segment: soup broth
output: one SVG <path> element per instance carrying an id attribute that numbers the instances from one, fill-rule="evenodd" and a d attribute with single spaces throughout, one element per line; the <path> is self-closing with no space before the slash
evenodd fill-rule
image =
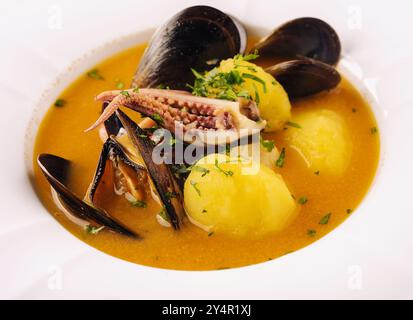
<path id="1" fill-rule="evenodd" d="M 277 149 L 285 148 L 286 158 L 284 167 L 276 170 L 282 175 L 300 207 L 299 215 L 290 226 L 280 233 L 257 239 L 235 239 L 220 235 L 212 235 L 187 222 L 179 232 L 159 226 L 156 216 L 162 208 L 155 202 L 149 199 L 147 208 L 132 207 L 123 197 L 106 198 L 102 206 L 125 225 L 142 236 L 143 240 L 134 240 L 109 232 L 102 232 L 93 236 L 67 219 L 56 206 L 52 198 L 50 186 L 34 162 L 36 189 L 42 202 L 60 224 L 81 240 L 94 247 L 113 256 L 141 265 L 178 270 L 216 270 L 246 266 L 272 260 L 308 246 L 332 231 L 353 214 L 367 193 L 375 175 L 379 159 L 380 145 L 375 118 L 369 106 L 353 85 L 344 78 L 339 87 L 330 92 L 293 102 L 293 114 L 305 110 L 331 110 L 341 115 L 350 129 L 350 141 L 353 147 L 350 163 L 344 174 L 337 177 L 310 170 L 307 163 L 296 149 L 291 147 L 286 137 L 290 128 L 274 134 L 265 134 L 263 138 L 275 141 Z M 146 46 L 140 45 L 113 56 L 97 66 L 99 77 L 82 76 L 61 94 L 60 98 L 65 101 L 64 106 L 52 106 L 41 123 L 34 150 L 34 160 L 42 153 L 56 154 L 74 163 L 73 174 L 70 178 L 70 187 L 80 198 L 84 196 L 92 180 L 102 147 L 98 130 L 85 135 L 84 130 L 100 116 L 101 106 L 92 99 L 101 92 L 118 88 L 128 87 Z M 139 120 L 137 113 L 126 111 L 135 120 Z"/>

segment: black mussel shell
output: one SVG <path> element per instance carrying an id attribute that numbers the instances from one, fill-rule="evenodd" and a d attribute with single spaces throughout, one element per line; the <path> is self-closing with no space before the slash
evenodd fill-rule
<path id="1" fill-rule="evenodd" d="M 122 161 L 122 163 L 132 169 L 131 171 L 140 179 L 138 180 L 143 180 L 146 174 L 146 169 L 140 165 L 136 163 L 128 156 L 123 148 L 115 139 L 111 137 L 107 141 L 104 145 L 101 154 L 95 175 L 92 183 L 89 189 L 88 195 L 88 199 L 95 207 L 95 196 L 102 182 L 105 182 L 106 186 L 109 185 L 113 185 L 113 180 L 111 183 L 104 181 L 105 177 L 108 173 L 112 174 L 113 162 L 110 155 L 116 156 L 117 160 L 115 161 Z M 114 190 L 111 186 L 109 190 Z"/>
<path id="2" fill-rule="evenodd" d="M 256 45 L 253 51 L 258 50 L 261 58 L 278 59 L 282 60 L 308 58 L 318 60 L 327 64 L 335 66 L 339 62 L 341 54 L 341 43 L 338 35 L 334 29 L 328 24 L 320 19 L 312 18 L 301 18 L 289 22 L 283 25 L 266 38 Z"/>
<path id="3" fill-rule="evenodd" d="M 265 70 L 269 73 L 281 84 L 288 94 L 291 99 L 301 98 L 313 95 L 324 91 L 333 89 L 338 86 L 341 81 L 341 77 L 338 71 L 333 67 L 327 64 L 317 61 L 309 59 L 303 60 L 295 60 L 282 63 Z"/>
<path id="4" fill-rule="evenodd" d="M 105 212 L 93 207 L 80 199 L 71 191 L 66 186 L 68 176 L 71 165 L 70 161 L 53 155 L 43 154 L 38 157 L 38 164 L 46 178 L 58 195 L 65 207 L 74 215 L 80 219 L 105 227 L 113 231 L 132 238 L 140 238 L 137 234 L 130 230 L 114 219 L 108 216 Z"/>
<path id="5" fill-rule="evenodd" d="M 157 164 L 153 161 L 154 143 L 147 136 L 145 131 L 143 130 L 124 113 L 118 109 L 117 114 L 133 144 L 140 153 L 145 163 L 148 173 L 163 204 L 170 222 L 175 230 L 179 230 L 182 223 L 182 217 L 184 216 L 183 199 L 182 193 L 169 166 L 163 163 L 161 164 Z"/>
<path id="6" fill-rule="evenodd" d="M 244 52 L 246 47 L 246 32 L 240 23 L 224 13 L 214 8 L 206 6 L 194 6 L 186 9 L 176 15 L 157 31 L 151 41 L 141 61 L 133 82 L 133 87 L 154 88 L 162 86 L 177 90 L 188 90 L 187 84 L 193 84 L 195 78 L 191 70 L 203 71 L 210 70 L 215 67 L 223 60 Z"/>

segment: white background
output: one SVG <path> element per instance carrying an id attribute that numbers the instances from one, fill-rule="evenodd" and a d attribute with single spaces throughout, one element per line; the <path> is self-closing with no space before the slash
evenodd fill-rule
<path id="1" fill-rule="evenodd" d="M 114 1 L 80 0 L 0 1 L 0 92 L 2 112 L 0 118 L 1 147 L 0 182 L 0 298 L 134 298 L 138 299 L 165 298 L 342 298 L 346 299 L 387 298 L 413 298 L 413 190 L 412 186 L 413 146 L 412 140 L 413 98 L 411 84 L 413 53 L 413 42 L 411 42 L 413 2 L 400 0 L 383 2 L 366 0 L 360 1 L 334 0 L 330 1 L 254 0 L 200 1 L 118 0 Z M 33 194 L 24 165 L 24 147 L 25 129 L 32 115 L 32 111 L 41 94 L 70 63 L 92 49 L 116 38 L 156 26 L 183 7 L 200 3 L 213 5 L 251 24 L 272 28 L 292 18 L 303 16 L 315 16 L 326 20 L 333 25 L 341 36 L 346 57 L 358 67 L 354 71 L 357 78 L 369 87 L 378 100 L 378 116 L 381 120 L 381 132 L 384 137 L 384 160 L 377 183 L 366 202 L 347 223 L 315 245 L 291 256 L 263 265 L 237 270 L 207 273 L 190 273 L 163 271 L 140 267 L 107 256 L 88 247 L 60 228 L 46 213 Z M 58 24 L 52 17 L 59 12 L 62 19 Z"/>

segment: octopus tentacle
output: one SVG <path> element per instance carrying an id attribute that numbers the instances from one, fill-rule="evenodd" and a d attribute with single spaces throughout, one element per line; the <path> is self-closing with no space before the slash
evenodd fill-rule
<path id="1" fill-rule="evenodd" d="M 184 132 L 195 130 L 206 132 L 212 131 L 217 132 L 230 132 L 236 136 L 241 129 L 249 129 L 264 130 L 266 122 L 261 120 L 257 105 L 253 102 L 248 100 L 230 101 L 212 99 L 194 96 L 186 92 L 156 89 L 133 89 L 124 91 L 111 91 L 105 92 L 97 96 L 96 100 L 101 101 L 110 102 L 108 106 L 96 123 L 86 130 L 87 132 L 93 130 L 110 118 L 111 115 L 120 107 L 124 106 L 140 113 L 157 121 L 167 130 L 174 132 L 176 125 L 180 126 Z"/>

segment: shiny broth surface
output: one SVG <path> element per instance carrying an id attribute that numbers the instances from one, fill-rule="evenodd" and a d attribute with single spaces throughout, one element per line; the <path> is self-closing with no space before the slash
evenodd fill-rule
<path id="1" fill-rule="evenodd" d="M 286 148 L 286 159 L 284 168 L 278 169 L 297 201 L 304 196 L 309 201 L 303 205 L 296 220 L 284 232 L 259 239 L 231 239 L 224 236 L 211 235 L 187 222 L 179 233 L 160 226 L 155 216 L 161 209 L 157 203 L 148 199 L 148 207 L 144 209 L 133 207 L 122 197 L 109 198 L 103 205 L 108 212 L 141 235 L 143 240 L 132 240 L 104 230 L 97 235 L 90 235 L 67 219 L 54 204 L 49 185 L 34 162 L 36 189 L 41 200 L 50 213 L 69 231 L 81 240 L 106 253 L 134 263 L 161 268 L 184 270 L 215 270 L 240 267 L 268 261 L 293 252 L 309 245 L 332 231 L 352 215 L 367 193 L 375 175 L 379 159 L 380 145 L 376 121 L 369 106 L 354 87 L 346 79 L 333 91 L 298 101 L 293 103 L 293 113 L 303 109 L 327 109 L 335 111 L 343 117 L 348 125 L 353 149 L 350 165 L 343 176 L 335 177 L 312 172 L 298 152 L 289 146 L 285 136 L 288 129 L 275 134 L 265 135 L 266 139 L 274 140 L 278 149 Z M 84 196 L 93 177 L 98 161 L 102 146 L 98 131 L 87 134 L 83 131 L 99 117 L 101 104 L 94 102 L 94 97 L 101 92 L 114 89 L 124 83 L 126 87 L 130 82 L 145 48 L 145 44 L 125 51 L 103 62 L 96 67 L 104 80 L 88 77 L 86 73 L 63 92 L 59 98 L 66 100 L 65 106 L 51 106 L 40 126 L 34 150 L 34 160 L 40 153 L 51 153 L 72 161 L 74 165 L 70 186 L 80 198 Z M 323 225 L 319 222 L 328 214 L 332 214 L 328 224 Z M 137 115 L 129 112 L 137 120 Z"/>

